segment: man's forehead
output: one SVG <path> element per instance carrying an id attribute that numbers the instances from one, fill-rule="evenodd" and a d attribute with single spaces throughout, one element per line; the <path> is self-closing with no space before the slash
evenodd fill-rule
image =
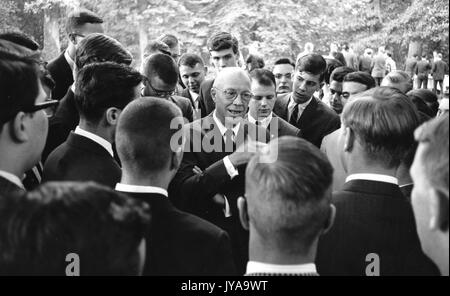
<path id="1" fill-rule="evenodd" d="M 267 86 L 268 85 L 263 85 L 254 80 L 252 80 L 251 87 L 252 91 L 255 95 L 258 93 L 274 93 L 276 92 L 275 85 Z"/>
<path id="2" fill-rule="evenodd" d="M 78 33 L 82 33 L 85 35 L 93 33 L 104 33 L 103 27 L 101 23 L 85 23 L 77 29 Z"/>
<path id="3" fill-rule="evenodd" d="M 211 56 L 215 57 L 214 56 L 218 57 L 223 56 L 230 54 L 234 54 L 233 50 L 231 49 L 233 48 L 227 48 L 229 49 L 225 49 L 217 51 L 212 51 L 210 52 Z"/>
<path id="4" fill-rule="evenodd" d="M 298 69 L 297 74 L 305 80 L 313 81 L 316 82 L 320 82 L 320 74 L 315 75 L 309 72 L 299 70 Z"/>
<path id="5" fill-rule="evenodd" d="M 343 91 L 351 93 L 354 92 L 360 92 L 366 90 L 366 85 L 356 82 L 350 81 L 348 82 L 343 82 L 342 88 L 343 86 Z"/>
<path id="6" fill-rule="evenodd" d="M 292 65 L 288 64 L 277 64 L 279 65 L 275 65 L 273 71 L 275 73 L 289 73 L 293 71 L 294 69 L 294 67 Z"/>
<path id="7" fill-rule="evenodd" d="M 183 75 L 184 74 L 189 74 L 195 72 L 200 72 L 204 70 L 204 68 L 200 63 L 196 63 L 194 67 L 191 67 L 187 65 L 181 65 L 179 69 L 180 69 L 180 73 Z"/>

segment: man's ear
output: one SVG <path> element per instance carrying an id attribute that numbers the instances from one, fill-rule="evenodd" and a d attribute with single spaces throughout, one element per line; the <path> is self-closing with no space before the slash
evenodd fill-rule
<path id="1" fill-rule="evenodd" d="M 330 204 L 329 209 L 329 215 L 324 226 L 323 234 L 327 233 L 332 227 L 334 223 L 336 214 L 336 209 L 334 205 L 332 204 Z"/>
<path id="2" fill-rule="evenodd" d="M 10 123 L 10 127 L 9 131 L 10 133 L 10 137 L 15 141 L 19 143 L 22 143 L 28 141 L 30 137 L 29 137 L 27 129 L 27 121 L 29 118 L 29 116 L 23 112 L 19 112 Z"/>
<path id="3" fill-rule="evenodd" d="M 449 228 L 449 202 L 448 193 L 446 194 L 440 190 L 434 188 L 430 188 L 429 191 L 430 201 L 429 205 L 430 209 L 430 216 L 429 227 L 431 230 L 438 231 L 447 232 Z"/>
<path id="4" fill-rule="evenodd" d="M 247 209 L 247 203 L 244 197 L 239 197 L 237 201 L 237 206 L 238 206 L 240 222 L 244 229 L 249 230 L 249 219 Z"/>
<path id="5" fill-rule="evenodd" d="M 211 88 L 211 96 L 213 101 L 216 102 L 216 96 L 217 92 L 215 88 Z"/>
<path id="6" fill-rule="evenodd" d="M 119 117 L 119 116 L 121 112 L 122 111 L 117 108 L 114 107 L 108 108 L 105 113 L 106 121 L 109 125 L 113 126 L 117 125 Z"/>
<path id="7" fill-rule="evenodd" d="M 344 125 L 343 135 L 342 135 L 344 138 L 344 151 L 347 152 L 351 152 L 353 149 L 355 138 L 354 132 L 348 127 L 345 127 Z"/>
<path id="8" fill-rule="evenodd" d="M 323 88 L 325 84 L 324 80 L 323 83 L 322 81 L 319 85 L 319 90 Z"/>
<path id="9" fill-rule="evenodd" d="M 208 67 L 206 66 L 204 66 L 205 76 L 207 75 L 208 71 Z"/>
<path id="10" fill-rule="evenodd" d="M 179 168 L 181 164 L 183 157 L 183 150 L 181 145 L 178 150 L 171 153 L 171 157 L 170 170 L 178 171 Z"/>

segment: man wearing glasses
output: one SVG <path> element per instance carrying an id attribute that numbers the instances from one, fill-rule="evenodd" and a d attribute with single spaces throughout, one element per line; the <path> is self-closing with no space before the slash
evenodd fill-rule
<path id="1" fill-rule="evenodd" d="M 80 41 L 84 39 L 88 34 L 95 33 L 103 33 L 103 29 L 102 25 L 103 21 L 98 15 L 93 12 L 86 9 L 79 9 L 70 13 L 67 20 L 66 29 L 69 41 L 67 49 L 56 58 L 48 63 L 48 68 L 56 84 L 52 96 L 55 100 L 59 100 L 63 98 L 69 88 L 74 82 L 73 73 L 76 49 Z"/>
<path id="2" fill-rule="evenodd" d="M 337 68 L 331 73 L 330 78 L 330 105 L 335 112 L 339 115 L 341 114 L 344 106 L 345 97 L 343 101 L 342 93 L 343 94 L 342 88 L 343 82 L 345 76 L 350 73 L 355 72 L 355 70 L 349 67 L 342 66 Z"/>
<path id="3" fill-rule="evenodd" d="M 58 101 L 47 101 L 47 96 L 42 85 L 38 63 L 34 60 L 21 55 L 21 52 L 10 51 L 12 43 L 7 41 L 0 41 L 0 194 L 18 190 L 25 190 L 22 182 L 25 172 L 39 162 L 47 135 L 48 127 L 48 119 L 44 110 L 55 105 Z"/>
<path id="4" fill-rule="evenodd" d="M 273 72 L 275 76 L 276 84 L 276 90 L 277 94 L 291 93 L 292 89 L 292 84 L 293 86 L 292 78 L 294 71 L 295 65 L 289 58 L 283 58 L 276 61 L 274 65 Z"/>
<path id="5" fill-rule="evenodd" d="M 146 77 L 144 81 L 144 87 L 142 91 L 142 95 L 145 96 L 163 98 L 175 103 L 181 110 L 184 118 L 189 122 L 193 122 L 193 109 L 189 100 L 186 98 L 174 95 L 178 83 L 179 71 L 174 59 L 167 55 L 159 53 L 161 54 L 154 54 L 146 59 L 143 69 L 143 75 Z"/>
<path id="6" fill-rule="evenodd" d="M 174 203 L 182 209 L 197 215 L 226 230 L 229 234 L 232 241 L 235 262 L 239 273 L 244 274 L 247 257 L 248 237 L 239 222 L 237 207 L 237 197 L 244 195 L 244 177 L 246 164 L 255 153 L 264 146 L 270 137 L 264 129 L 248 122 L 244 118 L 247 112 L 249 102 L 253 96 L 251 92 L 251 83 L 247 72 L 237 67 L 228 67 L 220 72 L 214 82 L 211 92 L 215 105 L 213 112 L 204 118 L 195 121 L 186 127 L 186 145 L 182 163 L 170 187 Z"/>

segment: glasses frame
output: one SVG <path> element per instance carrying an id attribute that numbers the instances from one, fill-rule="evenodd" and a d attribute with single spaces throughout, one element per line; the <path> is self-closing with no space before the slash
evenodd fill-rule
<path id="1" fill-rule="evenodd" d="M 151 95 L 153 96 L 161 98 L 168 98 L 172 97 L 175 93 L 176 90 L 174 89 L 170 91 L 167 91 L 159 90 L 154 87 L 153 86 L 148 78 L 144 76 L 143 81 L 144 81 L 144 85 L 148 84 L 148 85 L 156 95 Z M 144 88 L 145 90 L 145 87 Z"/>
<path id="2" fill-rule="evenodd" d="M 229 101 L 233 101 L 236 100 L 236 99 L 239 95 L 243 101 L 249 102 L 254 96 L 252 92 L 248 91 L 247 91 L 239 93 L 234 89 L 231 89 L 233 88 L 223 90 L 216 87 L 213 88 L 220 91 L 226 95 L 226 90 L 231 90 L 236 91 L 236 95 L 235 95 L 232 97 L 227 97 L 225 98 Z M 249 92 L 248 93 L 250 97 L 247 99 L 246 99 L 241 95 L 245 93 L 247 92 Z"/>

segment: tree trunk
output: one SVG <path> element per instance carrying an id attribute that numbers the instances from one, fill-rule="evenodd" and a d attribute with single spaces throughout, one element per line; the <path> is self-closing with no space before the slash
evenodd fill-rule
<path id="1" fill-rule="evenodd" d="M 147 25 L 140 21 L 138 30 L 139 34 L 139 39 L 140 57 L 140 62 L 142 62 L 143 61 L 144 51 L 148 43 Z"/>
<path id="2" fill-rule="evenodd" d="M 49 12 L 49 13 L 45 12 L 44 19 L 44 50 L 45 48 L 44 55 L 44 60 L 48 60 L 52 59 L 57 56 L 60 52 L 61 48 L 60 49 L 59 28 L 58 19 L 53 13 Z"/>
<path id="3" fill-rule="evenodd" d="M 412 57 L 415 53 L 416 54 L 420 56 L 422 52 L 422 41 L 418 40 L 412 40 L 414 41 L 410 41 L 408 51 L 408 57 Z"/>

